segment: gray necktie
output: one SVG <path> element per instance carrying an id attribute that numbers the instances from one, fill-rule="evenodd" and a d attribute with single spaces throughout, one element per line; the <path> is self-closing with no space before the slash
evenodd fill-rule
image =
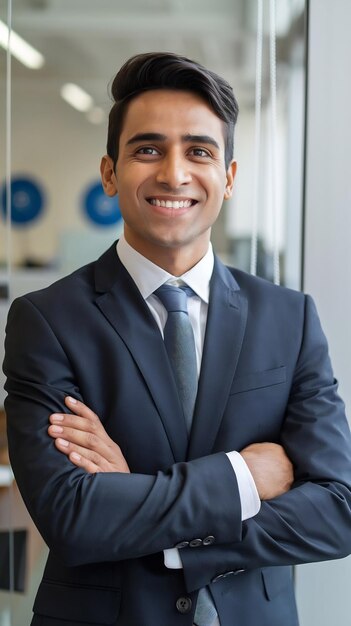
<path id="1" fill-rule="evenodd" d="M 197 391 L 197 371 L 195 345 L 193 331 L 188 315 L 187 302 L 187 297 L 194 294 L 191 288 L 186 286 L 180 288 L 170 285 L 163 285 L 154 292 L 166 308 L 168 315 L 164 330 L 164 340 L 169 359 L 174 373 L 188 431 L 190 433 Z M 199 592 L 194 621 L 197 626 L 211 626 L 217 616 L 217 613 L 208 589 L 204 588 Z"/>
<path id="2" fill-rule="evenodd" d="M 188 287 L 180 288 L 170 285 L 164 285 L 155 291 L 155 293 L 165 307 L 168 313 L 167 320 L 164 329 L 164 342 L 172 368 L 176 382 L 181 402 L 188 431 L 190 433 L 197 391 L 197 374 L 196 357 L 194 337 L 192 327 L 189 319 L 187 307 L 187 297 L 186 290 L 192 295 L 193 291 Z"/>

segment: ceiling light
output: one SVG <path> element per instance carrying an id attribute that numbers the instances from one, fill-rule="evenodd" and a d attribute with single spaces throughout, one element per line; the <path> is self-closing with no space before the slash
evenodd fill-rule
<path id="1" fill-rule="evenodd" d="M 101 107 L 95 106 L 87 112 L 87 117 L 88 121 L 94 124 L 100 124 L 104 122 L 106 118 L 105 112 Z"/>
<path id="2" fill-rule="evenodd" d="M 43 66 L 45 61 L 44 56 L 40 53 L 15 32 L 12 30 L 10 33 L 10 43 L 9 40 L 9 30 L 7 25 L 0 20 L 0 46 L 7 50 L 8 48 L 8 42 L 11 54 L 19 61 L 27 67 L 31 69 L 39 69 Z"/>
<path id="3" fill-rule="evenodd" d="M 72 83 L 67 83 L 62 87 L 60 92 L 63 99 L 73 107 L 81 112 L 87 112 L 92 108 L 93 104 L 93 99 L 90 95 L 77 85 Z"/>

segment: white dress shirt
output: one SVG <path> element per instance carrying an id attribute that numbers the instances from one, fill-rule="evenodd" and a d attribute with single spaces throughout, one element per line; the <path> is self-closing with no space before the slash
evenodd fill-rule
<path id="1" fill-rule="evenodd" d="M 175 277 L 143 256 L 128 244 L 123 235 L 117 244 L 117 254 L 141 293 L 156 321 L 162 335 L 167 318 L 167 311 L 159 299 L 154 295 L 154 291 L 166 282 L 176 286 L 187 284 L 197 295 L 188 299 L 188 312 L 194 334 L 198 376 L 200 372 L 207 317 L 209 298 L 210 280 L 213 272 L 214 258 L 211 243 L 205 256 L 192 268 L 179 277 Z M 226 453 L 236 475 L 241 505 L 241 517 L 243 521 L 256 515 L 260 509 L 260 501 L 254 480 L 242 456 L 236 450 Z M 165 560 L 165 565 L 170 568 L 183 568 L 178 549 L 173 549 L 164 550 Z"/>

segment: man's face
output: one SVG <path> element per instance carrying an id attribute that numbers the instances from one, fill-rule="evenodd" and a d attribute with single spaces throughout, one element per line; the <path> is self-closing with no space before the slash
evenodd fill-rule
<path id="1" fill-rule="evenodd" d="M 131 101 L 126 112 L 119 144 L 119 154 L 115 173 L 110 157 L 103 157 L 101 167 L 103 184 L 106 193 L 111 196 L 118 193 L 121 212 L 124 219 L 126 240 L 139 252 L 157 264 L 164 266 L 162 261 L 167 255 L 182 254 L 190 269 L 207 251 L 211 228 L 219 213 L 223 200 L 231 195 L 236 165 L 233 161 L 226 172 L 224 157 L 224 136 L 223 123 L 201 97 L 190 92 L 170 90 L 146 91 Z"/>

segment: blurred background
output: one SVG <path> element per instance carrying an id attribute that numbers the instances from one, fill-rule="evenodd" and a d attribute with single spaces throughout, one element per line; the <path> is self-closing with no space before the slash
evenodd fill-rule
<path id="1" fill-rule="evenodd" d="M 194 59 L 224 76 L 232 85 L 241 109 L 234 141 L 238 170 L 234 198 L 225 204 L 212 236 L 215 249 L 224 261 L 249 271 L 254 210 L 255 96 L 257 19 L 257 0 L 132 0 L 117 2 L 113 0 L 0 0 L 0 362 L 3 356 L 3 336 L 9 302 L 18 295 L 45 286 L 79 266 L 96 258 L 120 235 L 123 226 L 117 201 L 104 197 L 99 179 L 99 159 L 105 153 L 107 118 L 111 103 L 107 87 L 120 67 L 132 54 L 157 50 L 178 52 Z M 351 53 L 347 27 L 351 22 L 349 0 L 337 0 L 331 7 L 327 0 L 276 0 L 276 116 L 272 123 L 269 51 L 269 1 L 263 0 L 262 110 L 259 178 L 257 182 L 257 274 L 272 281 L 274 252 L 279 256 L 282 283 L 295 289 L 305 288 L 315 296 L 330 341 L 332 354 L 345 399 L 350 403 L 350 378 L 345 347 L 351 348 L 349 318 L 351 314 L 350 253 L 347 241 L 350 231 L 350 188 L 346 165 L 350 160 L 346 146 L 350 126 L 346 109 L 351 89 L 346 60 Z M 47 550 L 27 516 L 8 469 L 3 412 L 3 378 L 0 374 L 0 592 L 0 626 L 24 626 L 29 623 L 34 594 L 41 576 Z M 348 559 L 342 563 L 297 568 L 296 580 L 301 626 L 350 626 L 351 603 L 346 587 L 351 567 Z M 34 48 L 34 53 L 25 49 L 22 61 L 13 56 L 10 69 L 6 57 L 6 27 L 10 6 L 13 30 Z M 6 127 L 11 129 L 11 179 L 12 219 L 6 213 Z M 14 545 L 16 566 L 14 576 L 8 573 L 9 545 Z M 272 179 L 272 135 L 275 128 L 276 174 Z M 19 532 L 14 536 L 7 535 L 10 526 Z M 11 82 L 11 108 L 6 87 Z M 10 594 L 6 589 L 12 586 L 17 590 Z"/>
<path id="2" fill-rule="evenodd" d="M 133 54 L 155 50 L 177 52 L 195 59 L 223 75 L 232 85 L 240 105 L 240 122 L 237 128 L 235 154 L 239 164 L 236 194 L 231 205 L 226 205 L 214 236 L 216 251 L 249 269 L 253 198 L 253 167 L 257 5 L 256 0 L 194 0 L 161 0 L 117 2 L 108 0 L 13 0 L 13 28 L 43 56 L 37 68 L 31 69 L 14 59 L 12 65 L 12 169 L 15 210 L 12 238 L 12 260 L 16 268 L 44 268 L 64 273 L 96 257 L 120 232 L 121 224 L 116 206 L 99 194 L 99 159 L 105 151 L 107 117 L 111 104 L 107 86 L 123 62 Z M 296 261 L 299 257 L 297 235 L 294 241 L 286 236 L 292 225 L 298 233 L 301 202 L 304 90 L 304 0 L 281 0 L 277 5 L 277 115 L 279 166 L 279 245 L 284 266 L 283 279 L 298 287 L 299 275 Z M 273 233 L 269 168 L 270 149 L 268 11 L 264 20 L 264 36 L 262 86 L 262 170 L 260 180 L 259 269 L 262 275 L 272 276 L 272 245 Z M 0 71 L 5 81 L 6 56 L 4 52 L 0 56 Z M 4 120 L 5 89 L 1 90 L 0 119 Z M 0 264 L 6 264 L 6 246 L 0 247 Z M 4 238 L 5 220 L 0 219 L 0 241 Z M 6 2 L 2 2 L 2 20 L 6 21 Z M 71 105 L 62 97 L 71 93 Z M 295 260 L 288 261 L 290 253 Z"/>

